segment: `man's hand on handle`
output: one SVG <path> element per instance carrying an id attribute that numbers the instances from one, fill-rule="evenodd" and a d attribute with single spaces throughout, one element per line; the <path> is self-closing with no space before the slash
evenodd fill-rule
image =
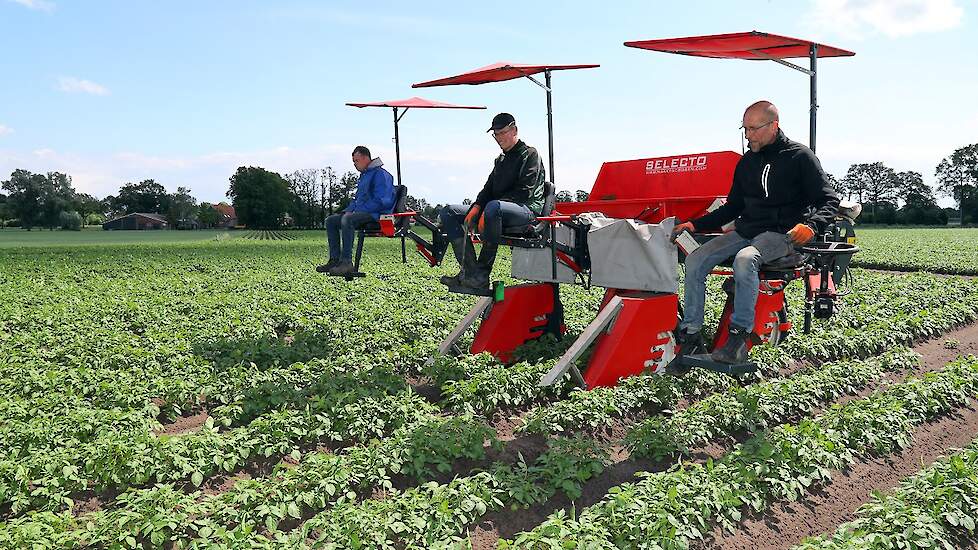
<path id="1" fill-rule="evenodd" d="M 687 221 L 676 225 L 674 227 L 671 234 L 670 241 L 675 244 L 677 238 L 682 231 L 687 230 L 691 233 L 695 233 L 695 228 L 692 222 Z"/>
<path id="2" fill-rule="evenodd" d="M 810 226 L 800 223 L 786 233 L 795 245 L 802 245 L 812 240 L 815 235 L 815 231 Z"/>
<path id="3" fill-rule="evenodd" d="M 464 227 L 468 230 L 475 230 L 478 222 L 480 218 L 481 208 L 479 205 L 475 204 L 469 210 L 464 220 Z"/>

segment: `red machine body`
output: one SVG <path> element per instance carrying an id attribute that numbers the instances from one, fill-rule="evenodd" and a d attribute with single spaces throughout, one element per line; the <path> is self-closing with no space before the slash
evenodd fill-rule
<path id="1" fill-rule="evenodd" d="M 482 322 L 470 348 L 472 355 L 488 351 L 501 361 L 510 362 L 513 350 L 528 341 L 538 338 L 548 331 L 557 332 L 562 335 L 566 330 L 563 320 L 562 309 L 556 295 L 559 291 L 555 284 L 543 283 L 532 283 L 506 287 L 503 300 L 493 304 L 488 314 Z"/>

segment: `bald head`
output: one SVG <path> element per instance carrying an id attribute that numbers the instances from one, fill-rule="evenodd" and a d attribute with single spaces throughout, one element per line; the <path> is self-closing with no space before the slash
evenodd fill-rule
<path id="1" fill-rule="evenodd" d="M 756 153 L 765 146 L 773 142 L 777 136 L 779 127 L 779 114 L 777 109 L 770 101 L 762 100 L 749 106 L 744 113 L 742 125 L 751 150 Z"/>
<path id="2" fill-rule="evenodd" d="M 745 116 L 749 113 L 758 115 L 769 121 L 779 121 L 779 112 L 776 106 L 768 100 L 760 100 L 749 106 L 745 112 Z"/>

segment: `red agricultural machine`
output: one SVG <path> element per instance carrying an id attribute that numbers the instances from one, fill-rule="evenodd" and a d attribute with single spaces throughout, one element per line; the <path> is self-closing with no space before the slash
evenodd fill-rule
<path id="1" fill-rule="evenodd" d="M 562 335 L 565 331 L 559 284 L 579 284 L 607 288 L 598 314 L 539 384 L 552 385 L 569 373 L 583 387 L 614 386 L 621 378 L 647 372 L 662 373 L 669 364 L 702 367 L 737 376 L 757 369 L 754 363 L 732 364 L 712 362 L 708 355 L 684 355 L 673 337 L 681 311 L 678 293 L 678 270 L 684 255 L 668 239 L 676 220 L 689 220 L 713 210 L 725 201 L 740 154 L 732 152 L 713 152 L 603 163 L 586 202 L 554 203 L 553 184 L 547 183 L 548 201 L 544 212 L 532 227 L 504 228 L 503 244 L 513 247 L 513 277 L 533 282 L 503 288 L 499 282 L 481 298 L 439 347 L 439 353 L 450 353 L 466 330 L 481 320 L 468 353 L 488 352 L 506 362 L 518 346 L 546 334 Z M 762 266 L 754 329 L 747 345 L 781 342 L 792 329 L 784 290 L 793 280 L 801 280 L 805 288 L 804 332 L 810 331 L 812 318 L 828 318 L 835 312 L 838 286 L 845 281 L 851 256 L 857 251 L 853 226 L 859 205 L 844 207 L 828 230 L 790 256 Z M 704 57 L 771 60 L 809 74 L 812 85 L 810 147 L 815 148 L 815 64 L 818 57 L 854 55 L 844 50 L 781 36 L 753 32 L 735 34 L 625 43 L 629 46 Z M 414 239 L 420 252 L 432 267 L 442 262 L 448 243 L 439 226 L 400 205 L 392 215 L 382 218 L 379 231 L 388 236 Z M 712 273 L 729 278 L 724 285 L 728 297 L 710 350 L 724 345 L 733 303 L 732 270 L 721 267 Z M 411 219 L 433 232 L 430 242 L 411 230 Z M 785 60 L 794 57 L 809 57 L 812 69 L 805 69 Z M 592 350 L 586 366 L 579 369 L 577 361 L 588 349 Z M 694 238 L 702 244 L 716 234 L 697 234 Z M 549 116 L 549 75 L 547 71 L 548 111 Z"/>

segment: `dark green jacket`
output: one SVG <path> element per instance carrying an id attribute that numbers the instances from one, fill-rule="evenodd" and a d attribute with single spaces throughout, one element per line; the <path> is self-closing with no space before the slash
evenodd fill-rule
<path id="1" fill-rule="evenodd" d="M 544 200 L 545 167 L 536 149 L 526 145 L 521 139 L 509 150 L 498 157 L 484 187 L 473 202 L 484 209 L 487 203 L 493 200 L 503 200 L 525 205 L 538 215 L 542 211 Z"/>

